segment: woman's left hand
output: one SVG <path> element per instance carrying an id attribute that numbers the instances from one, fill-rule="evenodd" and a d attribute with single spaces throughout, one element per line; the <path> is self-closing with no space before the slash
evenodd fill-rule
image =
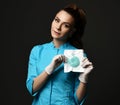
<path id="1" fill-rule="evenodd" d="M 83 62 L 82 60 L 82 66 L 81 64 L 82 68 L 83 66 L 84 72 L 79 75 L 79 80 L 84 83 L 87 83 L 88 79 L 88 74 L 93 70 L 93 66 L 92 62 L 89 61 L 88 58 L 84 58 Z"/>

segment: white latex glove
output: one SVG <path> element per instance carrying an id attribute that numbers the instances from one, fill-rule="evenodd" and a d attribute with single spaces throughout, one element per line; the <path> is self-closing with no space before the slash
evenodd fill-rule
<path id="1" fill-rule="evenodd" d="M 92 63 L 87 59 L 89 58 L 84 58 L 82 66 L 84 70 L 84 72 L 79 75 L 79 80 L 84 83 L 87 83 L 88 79 L 88 77 L 89 73 L 93 70 L 93 66 Z"/>
<path id="2" fill-rule="evenodd" d="M 52 60 L 50 64 L 45 68 L 45 70 L 49 75 L 52 74 L 53 71 L 63 62 L 65 62 L 65 56 L 63 55 L 56 55 Z"/>

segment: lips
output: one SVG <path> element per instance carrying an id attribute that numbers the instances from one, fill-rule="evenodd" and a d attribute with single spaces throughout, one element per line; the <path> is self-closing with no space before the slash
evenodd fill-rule
<path id="1" fill-rule="evenodd" d="M 55 34 L 60 35 L 60 32 L 54 31 L 53 29 L 53 31 Z"/>

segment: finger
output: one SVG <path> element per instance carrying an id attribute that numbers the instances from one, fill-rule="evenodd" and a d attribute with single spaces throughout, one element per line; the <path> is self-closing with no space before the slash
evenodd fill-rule
<path id="1" fill-rule="evenodd" d="M 82 61 L 83 63 L 89 61 L 87 57 L 85 57 Z"/>
<path id="2" fill-rule="evenodd" d="M 88 72 L 92 70 L 93 68 L 92 64 L 91 66 L 87 67 L 86 69 L 87 71 L 85 72 Z"/>
<path id="3" fill-rule="evenodd" d="M 83 62 L 89 59 L 86 57 L 84 57 L 82 61 Z"/>
<path id="4" fill-rule="evenodd" d="M 59 55 L 58 58 L 59 61 L 63 61 L 64 59 L 65 58 L 61 55 Z"/>
<path id="5" fill-rule="evenodd" d="M 63 62 L 63 58 L 61 54 L 59 58 L 61 62 L 62 60 Z"/>
<path id="6" fill-rule="evenodd" d="M 91 62 L 87 59 L 83 61 L 82 64 L 83 65 L 91 63 L 93 62 Z"/>
<path id="7" fill-rule="evenodd" d="M 88 59 L 89 58 L 85 58 L 84 60 L 83 58 L 82 65 L 86 64 L 90 62 Z"/>
<path id="8" fill-rule="evenodd" d="M 54 61 L 57 62 L 61 61 L 61 59 L 60 55 L 56 55 L 58 56 L 55 56 Z"/>
<path id="9" fill-rule="evenodd" d="M 66 58 L 63 54 L 62 57 L 62 61 L 65 62 L 67 61 L 67 56 Z"/>
<path id="10" fill-rule="evenodd" d="M 87 68 L 87 67 L 92 65 L 92 63 L 88 61 L 86 62 L 85 62 L 81 65 L 83 68 Z"/>
<path id="11" fill-rule="evenodd" d="M 87 65 L 83 68 L 92 69 L 93 67 L 93 65 Z"/>
<path id="12" fill-rule="evenodd" d="M 66 57 L 64 57 L 64 62 L 67 63 L 68 62 L 68 58 Z"/>
<path id="13" fill-rule="evenodd" d="M 57 61 L 61 61 L 61 57 L 59 56 L 58 55 Z"/>

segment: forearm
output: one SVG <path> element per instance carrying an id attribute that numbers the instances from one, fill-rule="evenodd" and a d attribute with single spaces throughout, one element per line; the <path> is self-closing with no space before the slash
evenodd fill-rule
<path id="1" fill-rule="evenodd" d="M 35 78 L 34 77 L 33 88 L 33 93 L 39 90 L 46 82 L 49 76 L 44 70 L 40 75 Z"/>
<path id="2" fill-rule="evenodd" d="M 80 73 L 79 77 L 78 77 L 80 81 L 78 88 L 76 91 L 76 94 L 79 101 L 81 101 L 82 98 L 86 95 L 86 91 L 88 79 L 89 73 L 93 70 L 93 66 L 92 63 L 87 59 L 89 58 L 85 58 L 82 63 L 83 63 L 82 66 L 84 68 L 84 72 L 82 73 Z"/>
<path id="3" fill-rule="evenodd" d="M 57 67 L 64 61 L 66 61 L 64 59 L 66 58 L 62 55 L 56 55 L 53 59 L 52 61 L 45 69 L 39 76 L 34 79 L 33 86 L 33 93 L 39 90 L 46 82 L 48 78 Z"/>
<path id="4" fill-rule="evenodd" d="M 81 99 L 85 96 L 86 92 L 86 83 L 80 82 L 80 83 L 76 91 L 76 94 L 79 101 L 81 101 Z"/>

